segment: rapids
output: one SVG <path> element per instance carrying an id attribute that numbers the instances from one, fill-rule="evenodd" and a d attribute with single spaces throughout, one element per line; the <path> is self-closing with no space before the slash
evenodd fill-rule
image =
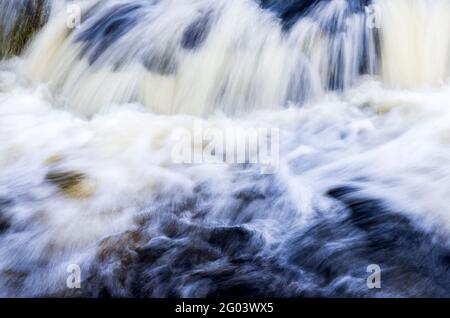
<path id="1" fill-rule="evenodd" d="M 0 297 L 203 297 L 226 296 L 319 297 L 450 297 L 450 0 L 107 0 L 64 1 L 60 0 L 0 0 L 0 51 L 5 53 L 0 65 Z M 265 174 L 259 162 L 174 162 L 175 130 L 195 135 L 197 125 L 215 131 L 267 128 L 279 130 L 277 168 Z M 26 45 L 11 52 L 14 27 L 37 19 L 43 19 L 26 37 Z M 381 268 L 381 288 L 368 288 L 368 268 L 373 263 Z M 202 156 L 209 142 L 193 139 L 188 153 Z M 74 264 L 81 270 L 80 288 L 67 287 Z M 73 9 L 81 8 L 80 25 L 68 27 Z M 249 136 L 237 134 L 236 142 L 245 142 Z"/>

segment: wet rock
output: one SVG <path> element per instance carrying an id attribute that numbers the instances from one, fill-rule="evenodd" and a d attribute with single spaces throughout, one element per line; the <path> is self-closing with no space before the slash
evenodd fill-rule
<path id="1" fill-rule="evenodd" d="M 9 229 L 11 225 L 8 219 L 5 218 L 5 217 L 0 214 L 0 234 L 5 231 Z M 1 214 L 1 210 L 0 212 Z"/>
<path id="2" fill-rule="evenodd" d="M 257 0 L 262 8 L 270 10 L 276 13 L 280 18 L 282 22 L 285 29 L 287 30 L 298 21 L 298 19 L 307 14 L 317 5 L 329 2 L 328 0 Z M 373 0 L 347 0 L 350 12 L 363 12 L 365 6 L 369 5 Z"/>
<path id="3" fill-rule="evenodd" d="M 49 157 L 44 161 L 44 165 L 51 166 L 55 164 L 59 163 L 63 161 L 63 157 L 60 155 L 53 155 Z"/>
<path id="4" fill-rule="evenodd" d="M 415 222 L 400 212 L 388 209 L 383 200 L 365 195 L 357 188 L 350 186 L 341 186 L 330 190 L 328 194 L 342 204 L 337 210 L 328 212 L 329 217 L 321 216 L 305 230 L 293 235 L 285 244 L 284 251 L 289 256 L 289 263 L 298 266 L 303 271 L 313 276 L 314 288 L 310 288 L 309 295 L 319 297 L 384 297 L 389 296 L 418 297 L 449 297 L 450 272 L 446 258 L 450 250 L 443 239 L 432 233 L 426 233 L 417 226 Z M 379 265 L 382 271 L 382 289 L 368 289 L 366 285 L 367 274 L 366 269 L 371 264 Z"/>
<path id="5" fill-rule="evenodd" d="M 86 18 L 86 23 L 92 23 L 89 27 L 83 30 L 76 38 L 75 42 L 84 42 L 84 48 L 81 53 L 81 56 L 87 56 L 90 64 L 94 64 L 105 52 L 108 48 L 126 34 L 137 24 L 139 11 L 142 7 L 142 5 L 138 3 L 123 3 L 113 7 L 94 22 Z"/>
<path id="6" fill-rule="evenodd" d="M 55 171 L 57 172 L 49 172 L 46 176 L 46 181 L 56 185 L 61 191 L 63 193 L 69 197 L 75 199 L 83 199 L 92 197 L 95 194 L 97 186 L 95 181 L 88 178 L 85 174 L 71 171 L 65 172 Z"/>
<path id="7" fill-rule="evenodd" d="M 100 242 L 92 270 L 86 274 L 88 278 L 81 296 L 98 297 L 353 297 L 420 296 L 440 297 L 449 295 L 450 271 L 448 266 L 450 252 L 447 245 L 432 233 L 426 233 L 419 229 L 415 223 L 400 212 L 388 209 L 381 199 L 365 196 L 359 187 L 341 186 L 328 190 L 328 196 L 337 201 L 332 209 L 319 214 L 306 226 L 286 233 L 283 240 L 273 246 L 252 226 L 251 219 L 246 218 L 246 223 L 216 224 L 207 221 L 208 214 L 192 218 L 201 200 L 189 205 L 190 211 L 167 204 L 142 215 L 136 219 L 136 229 L 104 239 Z M 273 180 L 267 179 L 267 187 L 237 189 L 233 197 L 241 203 L 228 208 L 239 208 L 240 213 L 248 214 L 255 218 L 260 216 L 262 210 L 270 210 L 263 204 L 270 204 L 273 212 L 273 197 L 282 198 L 280 194 L 272 188 Z M 367 267 L 371 264 L 378 264 L 382 270 L 382 289 L 369 290 L 366 285 Z"/>
<path id="8" fill-rule="evenodd" d="M 221 227 L 215 228 L 209 233 L 209 237 L 208 242 L 214 246 L 218 247 L 229 255 L 236 258 L 240 256 L 250 255 L 263 248 L 264 242 L 262 238 L 256 234 L 241 226 L 234 226 L 232 227 Z"/>
<path id="9" fill-rule="evenodd" d="M 323 0 L 258 0 L 262 8 L 271 10 L 275 12 L 279 16 L 283 23 L 285 29 L 289 29 L 300 17 L 308 12 L 313 6 L 322 1 Z"/>
<path id="10" fill-rule="evenodd" d="M 5 284 L 9 289 L 16 290 L 20 290 L 29 274 L 28 272 L 22 271 L 18 271 L 10 269 L 8 269 L 0 271 L 0 278 Z"/>
<path id="11" fill-rule="evenodd" d="M 207 12 L 209 13 L 204 14 L 197 19 L 184 31 L 181 42 L 182 47 L 189 50 L 192 50 L 200 47 L 207 38 L 210 31 L 211 25 L 211 12 Z"/>
<path id="12" fill-rule="evenodd" d="M 148 55 L 143 58 L 142 62 L 144 66 L 147 70 L 151 72 L 156 73 L 163 75 L 170 75 L 176 72 L 178 66 L 176 61 L 176 57 L 174 55 L 174 50 L 169 49 L 159 53 L 157 52 L 152 52 L 148 53 Z"/>
<path id="13" fill-rule="evenodd" d="M 0 234 L 9 229 L 11 225 L 9 218 L 5 215 L 4 211 L 12 204 L 12 201 L 8 199 L 6 199 L 0 198 Z"/>

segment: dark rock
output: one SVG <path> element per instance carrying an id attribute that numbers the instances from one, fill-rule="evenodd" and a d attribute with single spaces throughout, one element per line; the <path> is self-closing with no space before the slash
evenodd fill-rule
<path id="1" fill-rule="evenodd" d="M 89 62 L 91 64 L 95 63 L 108 48 L 131 30 L 137 23 L 140 9 L 142 9 L 142 4 L 133 2 L 134 3 L 125 3 L 119 4 L 113 7 L 108 11 L 100 16 L 96 15 L 92 15 L 86 19 L 85 16 L 85 23 L 89 23 L 89 27 L 85 29 L 76 36 L 76 42 L 84 42 L 85 46 L 81 53 L 82 56 L 88 56 Z M 97 17 L 95 21 L 89 21 L 95 17 Z"/>
<path id="2" fill-rule="evenodd" d="M 200 47 L 207 38 L 210 31 L 211 25 L 211 12 L 207 12 L 195 20 L 184 32 L 181 40 L 181 44 L 184 49 L 192 50 Z"/>
<path id="3" fill-rule="evenodd" d="M 4 233 L 3 232 L 8 230 L 11 226 L 11 224 L 9 218 L 5 215 L 4 211 L 12 204 L 12 200 L 7 199 L 5 198 L 1 198 L 0 196 L 0 234 Z"/>

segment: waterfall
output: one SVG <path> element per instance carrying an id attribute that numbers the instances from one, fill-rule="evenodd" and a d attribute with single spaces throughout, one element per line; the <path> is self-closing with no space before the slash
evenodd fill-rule
<path id="1" fill-rule="evenodd" d="M 339 0 L 327 1 L 312 1 L 293 12 L 300 12 L 284 23 L 279 21 L 287 16 L 277 14 L 281 9 L 266 2 L 264 11 L 254 0 L 213 1 L 204 0 L 158 1 L 93 1 L 79 3 L 83 7 L 82 24 L 73 29 L 67 27 L 67 11 L 53 18 L 29 50 L 29 62 L 26 67 L 35 80 L 50 81 L 67 99 L 68 107 L 90 116 L 103 106 L 113 103 L 140 102 L 152 111 L 165 114 L 207 115 L 219 110 L 229 114 L 243 114 L 255 109 L 270 109 L 309 102 L 331 89 L 345 90 L 358 82 L 361 75 L 381 75 L 385 83 L 396 87 L 433 86 L 445 83 L 449 75 L 449 40 L 447 34 L 450 18 L 449 4 L 446 0 L 396 1 L 377 0 L 372 4 L 375 16 L 368 16 L 368 2 Z"/>
<path id="2" fill-rule="evenodd" d="M 450 211 L 450 0 L 0 0 L 0 297 L 436 297 L 450 297 Z M 381 275 L 377 284 L 370 280 L 374 271 Z"/>
<path id="3" fill-rule="evenodd" d="M 91 115 L 107 103 L 140 102 L 152 111 L 165 114 L 182 114 L 207 115 L 218 110 L 230 114 L 241 114 L 257 109 L 271 109 L 310 101 L 330 89 L 345 89 L 355 83 L 361 73 L 375 73 L 376 66 L 375 38 L 373 30 L 366 28 L 366 16 L 364 10 L 357 10 L 345 0 L 318 2 L 288 30 L 284 29 L 275 11 L 263 10 L 254 0 L 232 0 L 131 1 L 115 0 L 83 3 L 83 22 L 77 29 L 66 28 L 67 12 L 51 20 L 29 50 L 27 68 L 35 80 L 50 81 L 67 98 L 69 107 L 86 115 Z"/>
<path id="4" fill-rule="evenodd" d="M 450 31 L 450 2 L 446 0 L 397 0 L 393 1 L 383 0 L 379 0 L 375 2 L 380 11 L 382 36 L 382 75 L 385 82 L 391 86 L 409 88 L 432 87 L 446 83 L 450 77 L 450 39 L 448 35 Z"/>

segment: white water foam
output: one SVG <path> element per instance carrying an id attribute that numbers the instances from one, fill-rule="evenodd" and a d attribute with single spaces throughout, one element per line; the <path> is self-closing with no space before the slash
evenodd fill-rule
<path id="1" fill-rule="evenodd" d="M 66 289 L 67 265 L 78 264 L 83 268 L 83 285 L 93 276 L 104 277 L 113 295 L 129 296 L 126 282 L 119 286 L 111 282 L 126 261 L 128 250 L 160 238 L 158 219 L 172 210 L 178 211 L 178 218 L 190 225 L 200 223 L 206 227 L 242 225 L 264 238 L 263 252 L 272 256 L 292 234 L 302 230 L 323 214 L 337 218 L 344 213 L 326 193 L 342 184 L 361 188 L 364 195 L 379 198 L 387 208 L 403 214 L 422 230 L 442 235 L 447 247 L 450 230 L 450 208 L 448 204 L 450 177 L 450 86 L 441 83 L 442 70 L 437 67 L 424 77 L 408 75 L 421 53 L 437 50 L 437 59 L 424 58 L 418 70 L 428 63 L 443 64 L 442 45 L 431 42 L 433 48 L 421 49 L 407 61 L 392 46 L 396 35 L 383 35 L 383 81 L 374 77 L 356 78 L 354 60 L 350 59 L 343 72 L 347 89 L 343 92 L 326 90 L 324 82 L 326 43 L 309 17 L 299 21 L 290 34 L 282 36 L 273 14 L 261 11 L 247 1 L 221 2 L 222 17 L 215 22 L 220 24 L 200 49 L 184 53 L 177 75 L 154 75 L 133 62 L 155 38 L 155 28 L 166 27 L 167 36 L 157 40 L 167 46 L 198 12 L 198 6 L 208 6 L 211 1 L 183 1 L 176 10 L 174 2 L 166 1 L 147 15 L 168 12 L 166 17 L 141 29 L 150 37 L 134 50 L 131 45 L 141 34 L 131 34 L 112 46 L 97 66 L 76 57 L 80 50 L 63 27 L 63 16 L 53 18 L 25 57 L 0 63 L 0 226 L 5 218 L 8 227 L 0 236 L 0 296 L 24 296 L 73 295 Z M 258 168 L 232 165 L 183 165 L 172 163 L 171 152 L 174 146 L 171 134 L 177 126 L 191 129 L 198 120 L 211 127 L 268 127 L 281 129 L 281 159 L 279 171 L 272 176 L 261 176 Z M 305 60 L 304 45 L 312 54 L 308 63 L 311 89 L 320 93 L 302 105 L 286 102 L 287 78 L 292 75 L 292 55 Z M 235 195 L 244 189 L 251 194 L 262 192 L 268 186 L 269 195 L 242 210 Z M 62 190 L 55 181 L 57 174 L 78 175 L 77 189 Z M 123 70 L 113 72 L 106 67 L 113 54 L 131 54 Z M 204 296 L 202 280 L 195 285 L 183 285 L 179 292 L 183 296 Z M 219 106 L 212 97 L 225 82 L 231 85 Z M 99 264 L 101 258 L 118 250 L 125 255 L 114 261 Z M 386 84 L 403 87 L 412 83 L 437 86 L 411 90 L 392 88 Z M 348 52 L 355 46 L 347 33 L 344 42 Z M 408 47 L 417 40 L 412 36 L 403 40 Z M 339 12 L 343 1 L 334 1 L 333 9 Z M 131 239 L 134 235 L 148 237 L 148 242 Z M 322 288 L 335 289 L 339 282 L 334 281 Z M 182 114 L 210 114 L 207 119 Z M 23 69 L 33 74 L 32 81 L 23 76 Z M 193 144 L 194 152 L 202 151 L 204 145 Z M 388 66 L 398 70 L 390 75 L 384 71 Z M 290 266 L 282 255 L 279 262 L 286 268 Z M 130 104 L 136 90 L 142 94 Z M 207 211 L 200 218 L 193 210 Z M 397 16 L 396 27 L 405 26 Z M 413 289 L 403 292 L 417 296 Z M 385 9 L 392 5 L 379 2 Z"/>

